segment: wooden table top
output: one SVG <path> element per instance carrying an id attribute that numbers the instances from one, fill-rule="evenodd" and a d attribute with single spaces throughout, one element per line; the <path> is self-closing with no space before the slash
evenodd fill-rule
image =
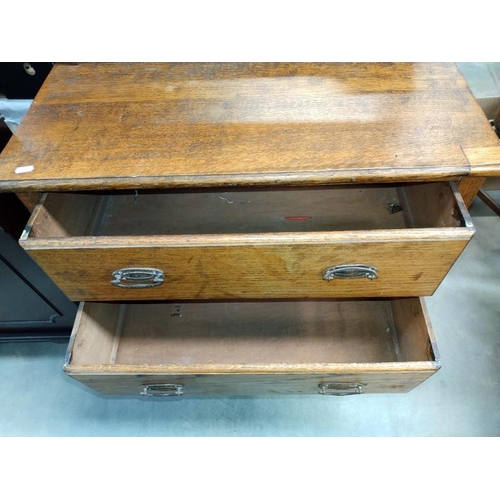
<path id="1" fill-rule="evenodd" d="M 498 139 L 454 63 L 353 63 L 251 63 L 89 64 L 56 65 L 40 90 L 26 116 L 0 157 L 0 190 L 48 190 L 271 185 L 311 185 L 315 184 L 455 179 L 463 175 L 500 175 L 500 148 Z"/>

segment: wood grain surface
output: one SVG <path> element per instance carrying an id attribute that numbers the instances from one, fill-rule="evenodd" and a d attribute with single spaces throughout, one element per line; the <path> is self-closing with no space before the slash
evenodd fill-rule
<path id="1" fill-rule="evenodd" d="M 20 243 L 71 300 L 107 300 L 112 301 L 182 299 L 376 297 L 385 296 L 416 296 L 432 294 L 473 235 L 474 229 L 459 195 L 447 183 L 428 183 L 395 187 L 380 186 L 310 190 L 303 194 L 292 191 L 237 192 L 218 194 L 204 192 L 187 196 L 166 194 L 122 195 L 116 201 L 112 195 L 103 202 L 97 194 L 49 193 L 33 214 Z M 113 271 L 131 267 L 157 268 L 165 273 L 165 282 L 159 286 L 137 289 L 120 288 L 111 284 Z M 378 278 L 374 280 L 363 279 L 323 280 L 323 273 L 328 267 L 348 264 L 364 264 L 378 268 Z M 307 220 L 287 220 L 287 216 L 312 216 Z M 396 203 L 398 208 L 390 210 L 391 203 Z"/>
<path id="2" fill-rule="evenodd" d="M 156 373 L 139 368 L 135 372 L 123 366 L 121 371 L 100 371 L 100 366 L 93 370 L 85 370 L 66 368 L 66 374 L 97 391 L 109 395 L 138 396 L 144 387 L 151 384 L 182 384 L 185 388 L 183 397 L 201 397 L 210 396 L 237 397 L 243 396 L 264 397 L 294 395 L 318 395 L 318 385 L 336 383 L 360 384 L 364 393 L 402 393 L 409 392 L 433 375 L 439 369 L 434 362 L 424 362 L 422 363 L 413 363 L 405 369 L 400 370 L 388 363 L 380 363 L 377 370 L 373 369 L 374 365 L 359 365 L 356 372 L 346 373 L 342 367 L 327 369 L 321 374 L 308 372 L 300 373 L 295 372 L 249 373 L 233 373 L 219 374 L 213 373 L 209 375 L 172 374 L 166 373 L 161 369 Z"/>
<path id="3" fill-rule="evenodd" d="M 40 201 L 41 193 L 37 192 L 21 192 L 17 194 L 18 197 L 30 213 L 33 211 Z"/>
<path id="4" fill-rule="evenodd" d="M 486 177 L 467 176 L 462 178 L 458 185 L 458 188 L 466 206 L 469 207 L 486 180 Z"/>
<path id="5" fill-rule="evenodd" d="M 318 392 L 318 384 L 341 382 L 361 383 L 364 392 L 403 392 L 411 389 L 439 369 L 439 362 L 433 350 L 422 303 L 419 299 L 403 299 L 397 304 L 397 315 L 393 316 L 393 301 L 322 301 L 138 304 L 125 305 L 88 303 L 82 308 L 75 324 L 65 370 L 70 375 L 97 390 L 114 394 L 138 394 L 144 385 L 152 383 L 175 383 L 185 385 L 185 395 L 222 394 L 226 395 L 313 394 Z M 116 356 L 111 359 L 113 339 L 119 338 Z M 119 310 L 124 307 L 125 311 L 118 327 Z M 94 345 L 107 346 L 97 351 Z M 399 345 L 400 338 L 405 346 L 402 350 Z"/>
<path id="6" fill-rule="evenodd" d="M 419 361 L 423 359 L 430 359 L 440 362 L 440 357 L 433 331 L 428 315 L 426 304 L 424 299 L 416 300 L 412 298 L 405 298 L 391 300 L 392 311 L 394 323 L 394 329 L 396 333 L 400 359 L 408 361 Z"/>
<path id="7" fill-rule="evenodd" d="M 56 65 L 49 75 L 20 126 L 0 157 L 0 189 L 19 191 L 25 190 L 98 189 L 254 185 L 301 185 L 418 180 L 456 179 L 469 173 L 471 164 L 463 149 L 482 149 L 484 164 L 499 165 L 499 158 L 492 148 L 498 146 L 498 140 L 455 65 L 446 63 L 323 64 L 315 63 L 235 63 L 105 64 Z M 33 171 L 15 174 L 16 168 L 33 165 Z"/>
<path id="8" fill-rule="evenodd" d="M 353 232 L 297 235 L 288 233 L 273 236 L 257 235 L 254 240 L 248 236 L 206 236 L 186 238 L 173 236 L 156 239 L 156 243 L 149 237 L 109 238 L 105 244 L 97 243 L 84 246 L 71 241 L 60 247 L 23 244 L 28 253 L 71 300 L 108 300 L 112 301 L 182 299 L 267 298 L 417 296 L 432 295 L 467 244 L 473 232 L 467 229 L 453 229 L 454 234 L 444 235 L 441 229 L 428 230 L 374 231 L 365 237 Z M 111 284 L 113 271 L 131 267 L 146 267 L 163 270 L 166 282 L 153 288 L 132 289 L 120 288 Z M 328 267 L 349 264 L 363 264 L 378 267 L 378 278 L 373 280 L 361 279 L 323 280 L 323 273 Z"/>
<path id="9" fill-rule="evenodd" d="M 488 147 L 464 148 L 464 152 L 470 164 L 471 169 L 470 176 L 485 177 L 500 176 L 500 141 L 498 144 Z"/>

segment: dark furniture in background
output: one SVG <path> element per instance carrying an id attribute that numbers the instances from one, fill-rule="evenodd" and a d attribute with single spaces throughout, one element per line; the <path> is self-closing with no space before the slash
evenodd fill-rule
<path id="1" fill-rule="evenodd" d="M 71 330 L 76 312 L 76 305 L 69 301 L 27 254 L 20 248 L 16 240 L 4 231 L 0 229 L 0 340 L 16 340 L 67 339 Z"/>
<path id="2" fill-rule="evenodd" d="M 49 62 L 28 63 L 16 62 L 0 63 L 0 93 L 9 99 L 33 99 L 51 70 L 54 64 Z"/>
<path id="3" fill-rule="evenodd" d="M 0 196 L 0 341 L 13 340 L 53 340 L 60 339 L 67 340 L 71 331 L 77 308 L 54 284 L 44 272 L 18 244 L 18 240 L 29 218 L 30 214 L 15 194 L 3 192 Z M 0 119 L 0 152 L 7 143 L 11 135 L 9 128 Z"/>

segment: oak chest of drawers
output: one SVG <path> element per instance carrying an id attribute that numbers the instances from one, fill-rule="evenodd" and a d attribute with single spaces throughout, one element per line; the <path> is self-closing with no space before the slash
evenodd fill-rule
<path id="1" fill-rule="evenodd" d="M 422 297 L 434 292 L 475 232 L 457 184 L 472 171 L 466 151 L 496 151 L 497 140 L 454 64 L 184 64 L 107 64 L 55 65 L 25 119 L 0 158 L 0 189 L 19 192 L 44 191 L 19 242 L 71 300 L 81 302 L 64 367 L 69 375 L 104 393 L 150 396 L 308 394 L 335 395 L 409 391 L 438 370 L 441 363 Z"/>

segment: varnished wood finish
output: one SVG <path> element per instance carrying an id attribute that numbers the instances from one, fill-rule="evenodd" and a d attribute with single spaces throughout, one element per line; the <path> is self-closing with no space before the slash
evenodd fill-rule
<path id="1" fill-rule="evenodd" d="M 30 213 L 31 212 L 32 212 L 40 201 L 41 195 L 41 193 L 37 192 L 21 192 L 17 194 L 18 197 Z"/>
<path id="2" fill-rule="evenodd" d="M 113 350 L 115 336 L 120 325 L 119 319 L 121 306 L 110 308 L 105 304 L 96 303 L 92 307 L 95 314 L 86 314 L 84 311 L 84 302 L 80 303 L 75 322 L 79 329 L 86 332 L 84 336 L 80 336 L 74 348 L 76 352 L 84 352 L 87 357 L 95 360 L 95 363 L 105 364 L 110 362 Z"/>
<path id="3" fill-rule="evenodd" d="M 256 185 L 314 185 L 318 184 L 456 179 L 470 172 L 469 160 L 462 150 L 479 148 L 485 153 L 484 164 L 496 163 L 487 157 L 498 140 L 455 65 L 436 63 L 355 64 L 275 63 L 188 63 L 184 64 L 87 64 L 54 66 L 28 113 L 0 157 L 0 190 L 109 189 L 175 187 Z M 34 166 L 33 172 L 15 174 L 17 167 Z"/>
<path id="4" fill-rule="evenodd" d="M 471 168 L 470 176 L 483 177 L 500 176 L 500 142 L 497 137 L 497 142 L 493 145 L 488 147 L 470 148 L 464 148 L 464 152 L 470 164 Z"/>
<path id="5" fill-rule="evenodd" d="M 399 189 L 374 186 L 363 188 L 341 189 L 311 191 L 307 194 L 274 191 L 213 194 L 200 193 L 206 204 L 179 195 L 176 200 L 166 202 L 167 210 L 161 210 L 165 194 L 130 196 L 116 202 L 99 200 L 96 195 L 50 194 L 35 212 L 21 241 L 23 247 L 72 300 L 105 300 L 109 301 L 183 299 L 374 297 L 387 296 L 415 296 L 432 294 L 475 232 L 459 195 L 447 184 L 403 185 Z M 160 286 L 138 289 L 119 288 L 110 283 L 113 271 L 130 267 L 160 268 L 165 274 L 165 282 Z M 360 263 L 378 268 L 378 278 L 371 281 L 365 278 L 325 281 L 322 276 L 326 268 L 337 265 Z M 286 220 L 288 216 L 313 216 L 307 220 Z M 390 212 L 391 202 L 399 204 L 394 214 Z M 196 234 L 176 234 L 185 228 Z M 149 235 L 162 228 L 167 234 Z M 226 229 L 235 231 L 227 234 L 215 234 Z"/>
<path id="6" fill-rule="evenodd" d="M 65 237 L 92 234 L 93 229 L 99 222 L 101 200 L 98 196 L 94 196 L 82 194 L 75 196 L 61 195 L 60 198 L 49 193 L 44 193 L 40 199 L 39 204 L 35 207 L 29 220 L 26 229 L 33 238 L 44 238 L 47 234 L 50 238 Z"/>
<path id="7" fill-rule="evenodd" d="M 406 217 L 406 223 L 407 227 L 418 228 L 432 228 L 469 227 L 473 227 L 472 221 L 461 196 L 455 184 L 439 183 L 426 183 L 424 184 L 416 184 L 406 185 L 398 190 L 400 196 L 403 216 Z"/>
<path id="8" fill-rule="evenodd" d="M 458 188 L 466 206 L 469 207 L 484 183 L 486 179 L 485 177 L 480 177 L 468 176 L 461 179 L 460 183 L 458 184 Z"/>
<path id="9" fill-rule="evenodd" d="M 486 147 L 464 148 L 464 152 L 470 164 L 471 171 L 469 176 L 462 178 L 459 184 L 459 188 L 466 205 L 469 206 L 478 194 L 481 188 L 488 177 L 493 177 L 500 176 L 500 142 L 497 140 L 496 144 Z"/>
<path id="10" fill-rule="evenodd" d="M 428 316 L 427 308 L 423 299 L 419 301 L 412 298 L 406 299 L 395 299 L 391 301 L 392 310 L 400 358 L 409 361 L 419 361 L 423 359 L 431 359 L 440 360 L 439 354 L 431 325 Z"/>
<path id="11" fill-rule="evenodd" d="M 366 393 L 409 391 L 438 370 L 439 357 L 422 300 L 411 298 L 390 300 L 197 303 L 192 299 L 310 298 L 408 296 L 431 295 L 475 231 L 460 196 L 443 183 L 424 185 L 406 183 L 463 179 L 459 189 L 469 204 L 484 175 L 500 175 L 499 142 L 454 64 L 189 63 L 185 64 L 82 64 L 54 67 L 18 130 L 0 157 L 0 189 L 28 194 L 32 191 L 101 191 L 44 195 L 32 215 L 20 242 L 72 300 L 120 301 L 189 300 L 184 303 L 87 303 L 80 306 L 64 371 L 103 393 L 138 395 L 146 383 L 184 384 L 186 395 L 236 395 L 317 394 L 319 383 L 358 383 Z M 110 285 L 111 272 L 122 267 L 158 267 L 166 272 L 163 286 L 131 291 Z M 378 267 L 379 279 L 322 280 L 325 267 L 356 262 Z M 175 187 L 176 193 L 142 192 Z M 360 184 L 398 183 L 370 189 Z M 117 195 L 116 190 L 137 191 Z"/>
<path id="12" fill-rule="evenodd" d="M 24 246 L 29 253 L 71 300 L 144 300 L 210 298 L 215 299 L 234 298 L 340 297 L 415 296 L 432 294 L 466 245 L 472 233 L 466 230 L 457 230 L 456 239 L 443 238 L 438 230 L 416 230 L 413 234 L 376 231 L 364 238 L 352 232 L 301 237 L 284 233 L 280 238 L 261 237 L 260 241 L 241 236 L 233 238 L 158 238 L 157 243 L 135 237 L 132 245 L 116 250 L 126 242 L 110 238 L 107 245 L 34 248 Z M 143 289 L 125 289 L 110 285 L 112 271 L 129 267 L 154 267 L 165 272 L 165 281 L 162 285 Z M 372 281 L 365 279 L 323 280 L 323 273 L 326 268 L 336 265 L 366 263 L 378 268 L 378 279 Z"/>
<path id="13" fill-rule="evenodd" d="M 301 373 L 293 372 L 288 373 L 266 372 L 266 367 L 261 368 L 263 373 L 249 373 L 201 374 L 195 375 L 179 373 L 175 374 L 165 373 L 161 369 L 156 373 L 139 368 L 136 372 L 128 370 L 128 367 L 123 367 L 123 372 L 110 372 L 98 367 L 96 371 L 86 371 L 66 370 L 69 375 L 95 390 L 108 395 L 139 396 L 142 388 L 150 384 L 184 384 L 184 397 L 222 396 L 226 397 L 237 396 L 247 396 L 266 397 L 280 395 L 318 395 L 318 385 L 330 383 L 353 383 L 362 385 L 364 393 L 402 393 L 409 392 L 433 375 L 437 370 L 436 364 L 431 362 L 413 363 L 405 369 L 399 370 L 387 363 L 380 363 L 376 370 L 373 365 L 359 365 L 356 372 L 346 373 L 343 367 L 333 367 L 316 373 L 314 371 Z"/>
<path id="14" fill-rule="evenodd" d="M 106 393 L 138 395 L 144 385 L 152 383 L 185 384 L 185 395 L 213 395 L 318 394 L 318 383 L 347 382 L 362 384 L 363 392 L 404 392 L 413 388 L 439 369 L 439 359 L 433 349 L 434 341 L 428 328 L 423 307 L 419 299 L 403 299 L 394 308 L 393 301 L 332 301 L 130 304 L 126 305 L 86 303 L 75 324 L 65 370 L 70 375 L 95 389 Z M 110 317 L 117 318 L 122 307 L 125 308 L 120 325 L 109 321 Z M 111 346 L 117 338 L 119 343 L 114 356 Z"/>

